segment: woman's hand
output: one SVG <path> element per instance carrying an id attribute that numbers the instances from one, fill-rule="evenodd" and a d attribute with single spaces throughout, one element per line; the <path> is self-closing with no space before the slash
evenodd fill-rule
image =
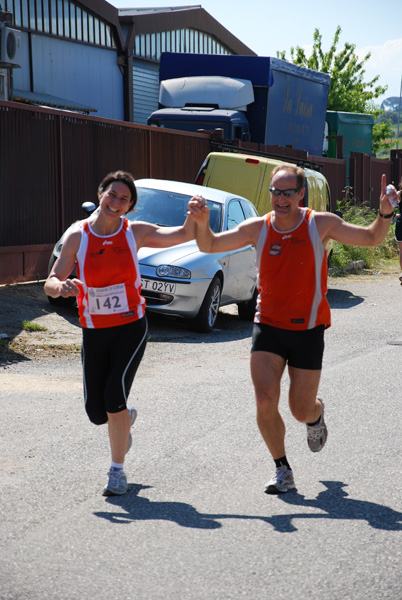
<path id="1" fill-rule="evenodd" d="M 188 204 L 188 208 L 187 213 L 193 220 L 200 224 L 205 223 L 209 223 L 209 210 L 206 199 L 199 195 L 192 197 Z"/>
<path id="2" fill-rule="evenodd" d="M 79 286 L 83 286 L 83 282 L 78 279 L 74 278 L 75 279 L 69 279 L 60 282 L 60 296 L 64 298 L 75 296 L 78 296 L 81 290 Z"/>

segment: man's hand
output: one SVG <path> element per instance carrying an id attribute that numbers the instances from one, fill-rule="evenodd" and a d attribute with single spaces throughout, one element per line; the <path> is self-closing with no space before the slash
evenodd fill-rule
<path id="1" fill-rule="evenodd" d="M 386 180 L 386 176 L 387 175 L 383 174 L 381 180 L 380 208 L 380 213 L 385 216 L 393 213 L 394 208 L 390 201 L 391 200 L 395 201 L 395 206 L 398 202 L 398 194 L 396 188 L 391 184 L 387 186 Z"/>
<path id="2" fill-rule="evenodd" d="M 187 213 L 194 221 L 201 225 L 202 224 L 209 223 L 209 210 L 206 199 L 199 195 L 191 198 L 188 204 L 188 208 Z"/>

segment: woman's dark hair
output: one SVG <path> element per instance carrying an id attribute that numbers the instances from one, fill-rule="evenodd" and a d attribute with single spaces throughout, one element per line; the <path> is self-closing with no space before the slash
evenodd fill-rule
<path id="1" fill-rule="evenodd" d="M 133 175 L 131 173 L 119 170 L 119 171 L 112 172 L 107 175 L 106 176 L 99 185 L 98 189 L 98 193 L 102 193 L 114 182 L 120 182 L 125 184 L 129 188 L 131 195 L 131 201 L 130 206 L 128 212 L 130 212 L 135 206 L 137 202 L 137 192 L 135 184 Z"/>

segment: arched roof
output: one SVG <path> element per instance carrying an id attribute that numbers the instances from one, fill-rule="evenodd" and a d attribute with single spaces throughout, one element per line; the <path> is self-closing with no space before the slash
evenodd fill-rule
<path id="1" fill-rule="evenodd" d="M 138 9 L 119 9 L 119 19 L 122 25 L 128 28 L 128 35 L 126 41 L 126 46 L 129 53 L 133 52 L 134 40 L 135 35 L 182 29 L 192 29 L 197 30 L 215 37 L 219 42 L 228 48 L 231 53 L 239 55 L 249 55 L 256 56 L 256 53 L 249 48 L 244 44 L 217 21 L 204 9 L 199 4 L 179 7 Z"/>

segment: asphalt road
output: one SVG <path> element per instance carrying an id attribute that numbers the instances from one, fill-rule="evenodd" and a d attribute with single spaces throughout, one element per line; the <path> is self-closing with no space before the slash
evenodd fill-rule
<path id="1" fill-rule="evenodd" d="M 257 430 L 249 370 L 250 324 L 242 324 L 232 315 L 221 316 L 218 330 L 209 336 L 189 333 L 186 328 L 152 319 L 150 340 L 131 395 L 131 404 L 138 409 L 133 448 L 125 462 L 130 488 L 126 496 L 106 499 L 101 494 L 109 464 L 106 428 L 91 425 L 84 414 L 79 354 L 61 358 L 22 361 L 0 368 L 1 423 L 0 454 L 1 479 L 0 600 L 121 600 L 241 600 L 285 599 L 306 600 L 398 600 L 402 598 L 402 559 L 401 440 L 402 288 L 396 278 L 373 278 L 331 280 L 329 295 L 334 325 L 328 330 L 320 395 L 325 399 L 329 439 L 322 453 L 312 454 L 307 448 L 305 427 L 292 419 L 286 403 L 287 377 L 284 381 L 281 405 L 287 428 L 287 453 L 295 474 L 297 492 L 274 497 L 263 494 L 263 486 L 273 473 L 272 462 Z"/>

